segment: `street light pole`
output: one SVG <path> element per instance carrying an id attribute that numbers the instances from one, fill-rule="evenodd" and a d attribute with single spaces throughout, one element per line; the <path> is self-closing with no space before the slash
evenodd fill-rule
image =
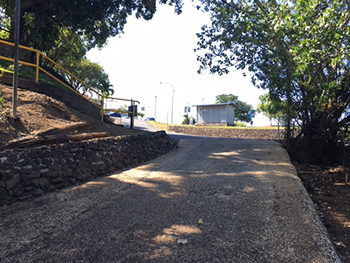
<path id="1" fill-rule="evenodd" d="M 155 108 L 154 113 L 154 117 L 156 121 L 156 110 L 157 100 L 157 96 L 155 96 L 155 106 L 154 110 Z"/>
<path id="2" fill-rule="evenodd" d="M 172 103 L 171 118 L 171 124 L 173 124 L 173 115 L 174 99 L 174 95 L 175 91 L 174 86 L 170 83 L 164 82 L 160 82 L 160 84 L 166 84 L 171 85 L 172 89 Z"/>

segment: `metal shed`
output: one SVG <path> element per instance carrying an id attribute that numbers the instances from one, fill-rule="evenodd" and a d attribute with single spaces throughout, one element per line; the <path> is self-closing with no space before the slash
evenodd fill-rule
<path id="1" fill-rule="evenodd" d="M 233 103 L 225 103 L 221 104 L 212 104 L 192 105 L 197 108 L 197 110 L 196 119 L 198 124 L 212 124 L 219 125 L 217 124 L 224 125 L 234 125 L 235 113 L 234 108 L 235 110 L 236 105 Z"/>

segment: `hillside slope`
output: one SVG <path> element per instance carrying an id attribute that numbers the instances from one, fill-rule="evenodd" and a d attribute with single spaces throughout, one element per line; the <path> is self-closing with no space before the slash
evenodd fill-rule
<path id="1" fill-rule="evenodd" d="M 52 98 L 46 95 L 22 89 L 18 89 L 18 99 L 17 118 L 13 118 L 11 106 L 12 100 L 12 87 L 0 85 L 0 98 L 4 98 L 0 102 L 0 146 L 7 144 L 7 143 L 25 139 L 32 138 L 39 134 L 49 133 L 53 134 L 78 134 L 96 132 L 107 132 L 114 136 L 140 133 L 141 131 L 126 129 L 112 124 L 104 123 L 74 110 L 68 107 L 63 103 Z"/>

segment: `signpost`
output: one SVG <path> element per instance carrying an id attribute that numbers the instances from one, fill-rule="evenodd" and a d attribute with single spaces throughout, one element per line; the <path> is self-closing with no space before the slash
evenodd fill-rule
<path id="1" fill-rule="evenodd" d="M 131 100 L 131 106 L 128 107 L 128 110 L 129 114 L 128 115 L 130 119 L 130 128 L 133 129 L 134 127 L 134 119 L 136 115 L 137 117 L 137 106 L 133 100 Z"/>
<path id="2" fill-rule="evenodd" d="M 252 118 L 255 118 L 256 113 L 255 110 L 251 109 L 253 110 L 251 110 L 248 112 L 250 120 L 251 120 L 251 125 L 253 125 L 253 121 Z"/>

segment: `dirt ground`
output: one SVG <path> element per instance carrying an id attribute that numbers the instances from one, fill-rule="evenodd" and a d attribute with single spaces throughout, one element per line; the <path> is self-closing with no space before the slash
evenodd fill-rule
<path id="1" fill-rule="evenodd" d="M 311 198 L 315 204 L 316 209 L 319 215 L 327 229 L 331 239 L 339 255 L 344 263 L 350 263 L 350 196 L 349 169 L 342 167 L 333 167 L 311 166 L 302 165 L 295 162 L 293 164 L 297 169 L 300 177 Z"/>
<path id="2" fill-rule="evenodd" d="M 13 118 L 11 106 L 12 100 L 12 88 L 4 85 L 0 85 L 0 147 L 7 143 L 26 139 L 33 138 L 39 134 L 50 131 L 52 134 L 78 134 L 96 132 L 107 132 L 113 136 L 133 134 L 143 132 L 141 131 L 127 129 L 114 125 L 108 124 L 80 113 L 68 107 L 63 103 L 45 95 L 21 89 L 18 89 L 18 97 L 17 118 Z M 68 129 L 71 127 L 76 127 L 73 129 Z"/>
<path id="3" fill-rule="evenodd" d="M 53 131 L 57 134 L 80 134 L 96 132 L 108 132 L 113 136 L 133 134 L 142 132 L 143 131 L 132 130 L 101 122 L 71 109 L 67 107 L 62 103 L 42 94 L 19 89 L 18 94 L 18 118 L 11 117 L 11 112 L 12 88 L 7 86 L 0 85 L 0 148 L 8 143 L 36 137 L 39 134 L 49 131 Z M 331 239 L 336 249 L 344 263 L 350 263 L 350 195 L 349 170 L 343 167 L 334 167 L 306 166 L 294 162 L 300 177 L 314 202 L 319 215 L 327 228 Z M 82 124 L 78 128 L 70 129 L 68 127 L 77 127 L 76 124 Z"/>

